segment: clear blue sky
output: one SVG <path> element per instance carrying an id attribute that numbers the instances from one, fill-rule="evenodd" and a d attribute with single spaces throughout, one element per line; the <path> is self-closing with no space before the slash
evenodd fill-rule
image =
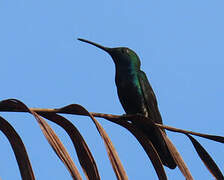
<path id="1" fill-rule="evenodd" d="M 70 0 L 62 1 L 9 0 L 0 2 L 0 55 L 1 65 L 0 75 L 1 89 L 0 100 L 11 98 L 16 98 L 22 101 L 30 107 L 55 108 L 74 103 L 79 103 L 91 111 L 118 114 L 124 113 L 117 96 L 114 78 L 115 69 L 111 58 L 104 52 L 94 47 L 75 40 L 79 37 L 88 39 L 110 47 L 126 46 L 136 51 L 141 59 L 143 69 L 146 73 L 157 96 L 164 124 L 180 128 L 211 134 L 224 135 L 223 107 L 224 95 L 223 71 L 224 63 L 224 20 L 223 1 L 194 0 L 182 1 L 177 0 L 163 1 L 148 0 L 138 1 L 129 0 L 97 1 L 78 1 Z M 4 117 L 13 125 L 22 138 L 27 148 L 36 178 L 41 179 L 71 179 L 70 175 L 54 153 L 43 136 L 34 118 L 29 115 L 20 113 L 0 113 Z M 111 138 L 124 165 L 130 179 L 157 179 L 156 174 L 149 160 L 141 147 L 130 133 L 118 126 L 104 120 L 99 120 Z M 108 160 L 103 143 L 90 119 L 77 116 L 66 116 L 74 122 L 86 140 L 95 157 L 102 179 L 116 179 Z M 180 152 L 187 164 L 195 179 L 213 179 L 199 159 L 189 140 L 183 135 L 168 132 L 169 136 Z M 20 175 L 10 145 L 2 133 L 0 139 L 1 152 L 0 175 L 1 179 L 19 179 Z M 224 148 L 222 144 L 197 138 L 208 151 L 223 171 L 224 168 Z M 65 144 L 78 167 L 81 171 L 77 158 L 70 140 L 62 129 L 50 123 Z M 172 171 L 166 168 L 169 179 L 184 179 L 178 169 Z"/>

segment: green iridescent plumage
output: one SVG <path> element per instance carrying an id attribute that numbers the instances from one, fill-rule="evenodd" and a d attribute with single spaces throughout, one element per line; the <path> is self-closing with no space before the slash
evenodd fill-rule
<path id="1" fill-rule="evenodd" d="M 115 64 L 116 69 L 116 73 L 115 80 L 117 88 L 119 99 L 124 109 L 127 114 L 141 114 L 145 116 L 153 119 L 156 123 L 162 124 L 162 119 L 158 107 L 156 97 L 151 86 L 150 85 L 147 77 L 144 72 L 140 70 L 140 64 L 141 66 L 140 60 L 136 53 L 132 50 L 128 48 L 124 47 L 112 48 L 105 47 L 90 41 L 82 39 L 77 39 L 79 40 L 93 45 L 105 51 L 110 54 Z M 170 153 L 159 129 L 152 127 L 137 127 L 140 129 L 147 135 L 156 149 L 164 165 L 172 169 L 176 167 L 176 164 L 173 159 Z"/>

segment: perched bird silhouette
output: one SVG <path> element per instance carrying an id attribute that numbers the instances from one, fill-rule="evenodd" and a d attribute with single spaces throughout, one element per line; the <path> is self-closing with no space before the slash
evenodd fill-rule
<path id="1" fill-rule="evenodd" d="M 150 84 L 145 73 L 140 69 L 140 60 L 136 53 L 132 50 L 128 48 L 124 47 L 111 48 L 105 47 L 93 42 L 83 39 L 78 38 L 78 40 L 91 44 L 109 53 L 113 60 L 115 64 L 116 72 L 115 80 L 119 99 L 127 115 L 128 114 L 140 114 L 150 118 L 156 123 L 162 124 L 162 119 L 158 107 L 156 97 Z M 137 127 L 142 130 L 151 141 L 158 153 L 163 164 L 172 169 L 176 168 L 176 164 L 169 150 L 159 129 L 154 127 Z"/>

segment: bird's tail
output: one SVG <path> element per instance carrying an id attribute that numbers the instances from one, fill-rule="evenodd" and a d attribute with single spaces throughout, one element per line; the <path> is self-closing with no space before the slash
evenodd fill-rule
<path id="1" fill-rule="evenodd" d="M 176 166 L 176 164 L 171 154 L 163 137 L 160 130 L 159 131 L 158 127 L 148 127 L 148 125 L 146 130 L 146 127 L 140 127 L 150 140 L 155 148 L 163 164 L 171 169 L 174 169 Z"/>

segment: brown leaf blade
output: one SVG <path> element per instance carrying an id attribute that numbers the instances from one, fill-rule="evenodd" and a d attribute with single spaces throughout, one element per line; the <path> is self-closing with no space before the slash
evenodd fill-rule
<path id="1" fill-rule="evenodd" d="M 29 158 L 24 145 L 20 137 L 13 127 L 3 118 L 0 115 L 0 129 L 5 135 L 9 141 L 11 145 L 17 161 L 22 179 L 32 180 L 36 180 L 35 179 L 31 164 L 30 163 Z"/>
<path id="2" fill-rule="evenodd" d="M 187 136 L 191 141 L 196 151 L 203 162 L 212 175 L 217 179 L 220 180 L 224 179 L 224 177 L 220 170 L 214 161 L 208 153 L 203 147 L 196 139 L 191 136 L 187 134 L 186 134 Z"/>
<path id="3" fill-rule="evenodd" d="M 104 142 L 108 155 L 109 158 L 112 165 L 114 171 L 116 175 L 118 180 L 127 180 L 128 178 L 122 164 L 114 147 L 111 141 L 110 140 L 109 136 L 107 135 L 105 131 L 102 127 L 90 112 L 88 112 L 85 108 L 80 105 L 76 104 L 72 104 L 74 105 L 69 105 L 69 110 L 67 111 L 72 111 L 78 114 L 85 114 L 89 116 L 93 121 L 96 127 Z M 63 110 L 65 110 L 64 108 Z M 67 107 L 68 109 L 68 106 Z"/>
<path id="4" fill-rule="evenodd" d="M 40 126 L 41 129 L 46 138 L 58 156 L 65 165 L 68 170 L 73 178 L 73 179 L 80 180 L 82 179 L 80 174 L 79 174 L 78 170 L 75 165 L 64 146 L 60 140 L 51 128 L 44 119 L 40 117 L 37 113 L 29 109 L 25 104 L 20 101 L 16 99 L 9 99 L 0 102 L 0 108 L 4 107 L 9 108 L 11 107 L 12 109 L 23 112 L 28 112 L 32 114 L 35 118 Z"/>
<path id="5" fill-rule="evenodd" d="M 166 134 L 161 130 L 162 134 L 169 149 L 178 167 L 187 180 L 193 180 L 193 178 L 188 168 L 178 151 L 173 144 Z"/>
<path id="6" fill-rule="evenodd" d="M 74 180 L 80 180 L 82 179 L 80 174 L 72 159 L 66 149 L 63 144 L 57 136 L 55 132 L 51 128 L 45 120 L 40 117 L 37 113 L 33 112 L 31 113 L 34 115 L 38 122 L 43 133 L 50 144 L 58 156 L 62 161 L 65 165 L 69 171 Z"/>
<path id="7" fill-rule="evenodd" d="M 57 124 L 63 128 L 67 133 L 72 141 L 74 146 L 76 150 L 77 155 L 82 168 L 86 176 L 86 178 L 92 180 L 92 179 L 96 180 L 100 180 L 100 178 L 96 163 L 88 147 L 88 146 L 82 136 L 78 130 L 72 123 L 62 116 L 59 115 L 55 113 L 39 113 L 40 115 L 49 120 Z"/>
<path id="8" fill-rule="evenodd" d="M 155 123 L 156 126 L 169 131 L 181 133 L 186 134 L 186 133 L 189 134 L 201 137 L 212 140 L 217 142 L 224 143 L 224 137 L 222 136 L 213 135 L 205 134 L 194 132 L 172 127 L 160 124 Z M 38 112 L 49 112 L 62 113 L 69 114 L 82 115 L 86 115 L 85 112 L 84 112 L 79 109 L 72 111 L 73 109 L 73 104 L 72 104 L 70 105 L 69 105 L 59 109 L 47 109 L 35 108 L 31 108 L 33 111 Z M 8 100 L 3 100 L 5 101 L 0 101 L 0 111 L 9 112 L 26 112 L 26 110 L 21 109 L 17 108 L 17 106 L 16 105 L 12 106 L 11 102 L 10 105 L 6 102 Z M 122 118 L 121 116 L 117 115 L 106 114 L 100 113 L 92 113 L 95 117 L 99 117 L 104 118 L 108 120 Z"/>
<path id="9" fill-rule="evenodd" d="M 222 143 L 224 143 L 224 137 L 222 136 L 211 135 L 205 134 L 201 134 L 203 135 L 195 135 L 197 136 L 205 138 L 211 140 Z"/>
<path id="10" fill-rule="evenodd" d="M 144 121 L 142 121 L 142 116 L 132 116 L 134 115 L 128 116 L 126 115 L 119 119 L 107 118 L 109 120 L 124 127 L 125 128 L 133 134 L 139 142 L 145 151 L 147 155 L 151 161 L 159 179 L 160 180 L 167 180 L 167 177 L 161 160 L 156 150 L 151 142 L 147 136 L 133 124 L 127 122 L 127 120 L 135 121 L 136 122 L 140 123 L 144 123 Z"/>
<path id="11" fill-rule="evenodd" d="M 222 143 L 224 143 L 224 137 L 222 136 L 212 135 L 200 133 L 194 132 L 193 131 L 189 131 L 181 129 L 168 126 L 160 124 L 156 124 L 156 126 L 161 127 L 159 128 L 165 129 L 169 131 L 180 133 L 184 134 L 186 134 L 184 135 L 189 134 L 197 136 L 211 140 Z"/>
<path id="12" fill-rule="evenodd" d="M 79 132 L 75 126 L 62 116 L 55 114 L 57 113 L 47 112 L 39 112 L 42 116 L 61 126 L 68 134 L 70 137 L 76 149 L 77 154 L 81 165 L 84 171 L 84 172 L 88 179 L 100 179 L 99 173 L 94 159 L 87 145 Z M 0 109 L 1 111 L 5 111 L 28 112 L 28 110 L 23 108 L 19 107 L 17 101 L 13 99 L 8 99 L 10 100 L 6 100 L 0 101 Z"/>
<path id="13" fill-rule="evenodd" d="M 167 180 L 167 177 L 165 171 L 163 167 L 162 162 L 156 150 L 150 140 L 140 131 L 135 128 L 132 130 L 129 129 L 129 130 L 136 138 L 144 149 L 146 153 L 151 161 L 159 179 L 160 180 Z"/>
<path id="14" fill-rule="evenodd" d="M 154 147 L 147 137 L 146 137 L 144 133 L 143 133 L 130 123 L 127 122 L 127 118 L 128 120 L 129 116 L 123 116 L 119 118 L 112 118 L 112 115 L 111 118 L 104 118 L 106 119 L 117 124 L 122 126 L 131 132 L 137 139 L 144 149 L 152 163 L 154 167 L 158 177 L 161 180 L 167 180 L 167 177 L 161 161 Z M 57 109 L 58 114 L 59 113 L 76 114 L 82 115 L 86 115 L 86 111 L 82 108 L 73 104 L 66 106 L 59 109 Z M 129 117 L 136 118 L 141 118 L 138 116 L 131 116 Z"/>

